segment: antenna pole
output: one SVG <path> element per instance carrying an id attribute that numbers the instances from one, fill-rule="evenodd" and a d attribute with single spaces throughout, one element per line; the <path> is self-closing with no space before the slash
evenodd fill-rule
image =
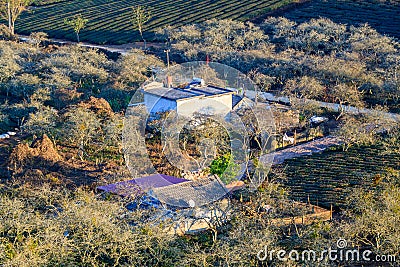
<path id="1" fill-rule="evenodd" d="M 169 65 L 170 67 L 169 59 L 169 55 L 170 49 L 167 49 L 163 51 L 166 53 L 167 61 L 167 69 L 169 72 Z"/>

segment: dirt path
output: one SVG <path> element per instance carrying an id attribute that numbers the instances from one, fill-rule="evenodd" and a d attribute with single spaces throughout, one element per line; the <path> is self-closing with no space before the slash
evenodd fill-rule
<path id="1" fill-rule="evenodd" d="M 106 50 L 110 52 L 122 54 L 122 55 L 127 54 L 130 50 L 135 49 L 143 49 L 144 47 L 144 43 L 142 42 L 129 43 L 120 45 L 102 45 L 94 44 L 86 42 L 76 42 L 63 39 L 49 38 L 48 39 L 49 41 L 57 44 L 61 44 L 78 45 L 83 47 L 101 49 Z M 163 43 L 147 42 L 147 48 L 163 49 L 164 47 Z M 19 39 L 25 42 L 30 42 L 31 40 L 29 36 L 22 35 L 18 35 Z"/>
<path id="2" fill-rule="evenodd" d="M 260 157 L 260 162 L 267 166 L 272 164 L 272 166 L 282 164 L 285 160 L 302 157 L 304 156 L 311 155 L 315 153 L 320 153 L 326 150 L 327 148 L 340 145 L 342 142 L 339 137 L 331 136 L 328 136 L 320 138 L 311 141 L 294 146 L 288 147 L 278 151 L 268 154 L 264 155 Z"/>
<path id="3" fill-rule="evenodd" d="M 308 103 L 332 110 L 337 112 L 344 111 L 351 114 L 376 114 L 385 117 L 385 118 L 394 120 L 398 122 L 400 121 L 400 114 L 381 111 L 365 108 L 359 108 L 352 106 L 345 105 L 341 105 L 336 103 L 332 103 L 320 101 L 312 100 L 304 100 Z M 290 101 L 288 97 L 278 97 L 270 93 L 266 92 L 258 92 L 258 97 L 259 101 L 264 101 L 263 99 L 267 100 L 266 101 L 283 103 L 290 104 Z M 247 97 L 254 100 L 257 92 L 249 90 L 245 92 Z"/>
<path id="4" fill-rule="evenodd" d="M 273 165 L 282 164 L 285 160 L 304 156 L 322 152 L 328 148 L 334 146 L 338 145 L 342 143 L 338 137 L 332 136 L 327 136 L 322 138 L 321 138 L 305 143 L 278 151 L 274 152 L 270 157 L 273 156 Z"/>

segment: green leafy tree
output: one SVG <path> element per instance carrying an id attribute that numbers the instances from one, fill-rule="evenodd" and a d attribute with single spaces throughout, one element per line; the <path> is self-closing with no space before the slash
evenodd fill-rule
<path id="1" fill-rule="evenodd" d="M 214 160 L 212 162 L 210 166 L 210 172 L 213 174 L 217 174 L 225 184 L 228 184 L 233 181 L 233 180 L 236 176 L 240 170 L 240 166 L 234 163 L 232 159 L 230 154 L 226 154 L 222 156 L 221 156 Z"/>
<path id="2" fill-rule="evenodd" d="M 67 19 L 64 20 L 64 23 L 72 28 L 76 34 L 77 40 L 77 42 L 80 42 L 79 34 L 80 32 L 86 25 L 89 20 L 84 18 L 81 14 L 79 14 L 74 17 L 74 18 L 69 20 Z"/>

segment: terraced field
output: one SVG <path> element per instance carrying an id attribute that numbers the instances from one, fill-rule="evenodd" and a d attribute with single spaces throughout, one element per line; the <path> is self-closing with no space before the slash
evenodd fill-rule
<path id="1" fill-rule="evenodd" d="M 51 37 L 73 39 L 75 38 L 73 32 L 64 25 L 64 19 L 72 17 L 77 14 L 81 14 L 90 21 L 87 26 L 80 34 L 81 40 L 96 43 L 107 43 L 118 44 L 140 40 L 138 32 L 133 29 L 130 21 L 131 15 L 131 6 L 141 5 L 148 8 L 154 16 L 146 26 L 148 30 L 146 37 L 151 39 L 154 34 L 152 34 L 156 29 L 168 25 L 179 26 L 188 24 L 201 22 L 212 18 L 245 20 L 280 7 L 292 2 L 293 0 L 200 0 L 169 0 L 165 1 L 157 0 L 151 0 L 147 1 L 139 0 L 72 0 L 41 6 L 33 6 L 30 12 L 24 13 L 17 22 L 16 28 L 18 33 L 25 34 L 36 31 L 43 31 L 48 33 Z"/>
<path id="2" fill-rule="evenodd" d="M 289 180 L 284 184 L 291 189 L 290 197 L 295 200 L 307 201 L 308 195 L 312 204 L 318 204 L 325 207 L 329 207 L 331 203 L 337 207 L 342 207 L 348 195 L 355 186 L 364 186 L 368 187 L 372 186 L 377 175 L 384 173 L 386 168 L 400 169 L 400 154 L 387 154 L 383 153 L 382 149 L 377 147 L 367 147 L 363 148 L 353 148 L 346 152 L 340 150 L 336 151 L 326 151 L 320 154 L 315 154 L 285 161 L 284 165 L 288 165 L 285 172 Z"/>
<path id="3" fill-rule="evenodd" d="M 386 34 L 400 39 L 400 1 L 394 0 L 381 1 L 377 0 L 312 0 L 305 3 L 297 5 L 295 8 L 290 8 L 286 10 L 278 11 L 273 14 L 276 16 L 283 16 L 289 19 L 300 23 L 308 20 L 312 18 L 326 17 L 337 23 L 341 23 L 351 25 L 357 25 L 367 23 L 382 34 Z"/>

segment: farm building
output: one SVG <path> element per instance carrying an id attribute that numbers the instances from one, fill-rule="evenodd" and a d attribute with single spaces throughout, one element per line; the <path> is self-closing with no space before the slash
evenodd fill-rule
<path id="1" fill-rule="evenodd" d="M 206 178 L 200 179 L 196 181 L 190 181 L 183 183 L 179 183 L 171 185 L 166 187 L 160 188 L 154 188 L 153 192 L 162 203 L 167 203 L 171 206 L 178 207 L 197 207 L 205 205 L 219 200 L 227 195 L 229 191 L 220 179 L 215 175 L 211 175 Z"/>
<path id="2" fill-rule="evenodd" d="M 116 183 L 97 187 L 97 189 L 103 191 L 107 192 L 126 197 L 131 196 L 137 196 L 143 194 L 151 189 L 163 187 L 190 181 L 188 180 L 179 178 L 162 174 L 156 174 L 148 176 L 130 180 Z"/>
<path id="3" fill-rule="evenodd" d="M 128 210 L 145 209 L 152 209 L 158 212 L 156 218 L 151 219 L 152 223 L 159 224 L 165 221 L 171 222 L 165 230 L 171 234 L 177 234 L 194 233 L 208 229 L 211 222 L 217 219 L 219 220 L 226 221 L 229 214 L 223 210 L 228 208 L 229 201 L 227 198 L 228 193 L 239 189 L 243 187 L 243 182 L 236 182 L 226 186 L 216 175 L 211 175 L 206 178 L 195 180 L 188 180 L 161 174 L 153 175 L 107 185 L 97 187 L 98 190 L 126 197 L 134 197 L 134 201 L 127 206 Z M 220 209 L 210 209 L 207 204 L 217 205 Z"/>
<path id="4" fill-rule="evenodd" d="M 174 209 L 178 208 L 197 207 L 213 202 L 217 201 L 226 196 L 232 188 L 228 188 L 224 184 L 216 175 L 212 175 L 205 178 L 194 181 L 161 174 L 154 174 L 154 175 L 138 178 L 135 179 L 97 187 L 98 190 L 115 194 L 126 197 L 132 196 L 135 197 L 146 194 L 158 203 L 157 205 L 162 203 L 170 208 Z"/>
<path id="5" fill-rule="evenodd" d="M 224 115 L 228 113 L 241 102 L 242 98 L 234 89 L 223 88 L 212 85 L 205 85 L 203 80 L 199 79 L 194 79 L 193 81 L 183 88 L 173 87 L 166 87 L 161 83 L 152 82 L 143 88 L 144 98 L 144 103 L 149 113 L 152 114 L 174 110 L 180 115 L 189 116 L 195 112 L 206 114 L 219 114 Z"/>

